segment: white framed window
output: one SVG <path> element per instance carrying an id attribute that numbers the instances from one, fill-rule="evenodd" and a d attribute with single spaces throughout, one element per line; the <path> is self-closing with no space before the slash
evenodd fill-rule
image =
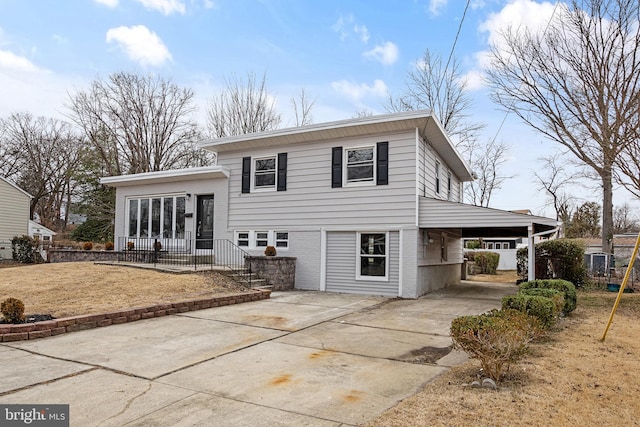
<path id="1" fill-rule="evenodd" d="M 436 194 L 440 194 L 440 172 L 441 166 L 439 161 L 435 161 L 435 190 Z"/>
<path id="2" fill-rule="evenodd" d="M 494 243 L 492 242 L 488 242 L 486 246 L 487 249 L 494 249 Z"/>
<path id="3" fill-rule="evenodd" d="M 239 247 L 245 247 L 245 248 L 249 247 L 249 243 L 250 241 L 249 236 L 249 232 L 247 231 L 240 231 L 236 232 L 236 245 Z"/>
<path id="4" fill-rule="evenodd" d="M 259 248 L 263 248 L 267 246 L 269 246 L 269 232 L 267 231 L 256 231 L 255 234 L 255 243 L 254 247 Z"/>
<path id="5" fill-rule="evenodd" d="M 185 237 L 185 195 L 159 195 L 145 197 L 129 198 L 127 202 L 127 234 L 129 238 L 157 238 L 180 239 Z"/>
<path id="6" fill-rule="evenodd" d="M 273 155 L 273 156 L 253 158 L 253 171 L 252 181 L 254 190 L 276 190 L 277 160 L 277 156 Z"/>
<path id="7" fill-rule="evenodd" d="M 375 184 L 375 166 L 376 162 L 375 155 L 376 151 L 374 145 L 361 147 L 345 148 L 344 154 L 345 156 L 345 166 L 344 171 L 346 184 Z"/>
<path id="8" fill-rule="evenodd" d="M 289 232 L 277 231 L 275 233 L 275 247 L 278 248 L 288 248 L 289 236 Z"/>
<path id="9" fill-rule="evenodd" d="M 388 253 L 388 233 L 384 232 L 357 232 L 357 263 L 356 280 L 388 281 L 389 260 Z"/>
<path id="10" fill-rule="evenodd" d="M 447 200 L 451 201 L 452 197 L 452 177 L 450 172 L 448 172 L 447 175 Z"/>

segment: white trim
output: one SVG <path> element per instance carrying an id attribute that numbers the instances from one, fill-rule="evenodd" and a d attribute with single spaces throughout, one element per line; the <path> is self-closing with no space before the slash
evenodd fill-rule
<path id="1" fill-rule="evenodd" d="M 402 298 L 403 286 L 403 276 L 404 264 L 403 259 L 404 261 L 403 250 L 403 240 L 404 230 L 399 230 L 399 239 L 398 268 L 399 269 L 398 276 L 398 296 Z"/>
<path id="2" fill-rule="evenodd" d="M 348 147 L 343 147 L 343 166 L 342 170 L 343 180 L 343 187 L 374 186 L 375 186 L 377 182 L 377 155 L 376 144 L 366 144 L 364 145 L 360 145 Z M 373 172 L 371 180 L 349 182 L 348 177 L 348 158 L 347 151 L 361 150 L 363 149 L 371 149 L 373 157 L 372 162 L 372 170 Z"/>
<path id="3" fill-rule="evenodd" d="M 419 205 L 419 201 L 420 193 L 419 189 L 420 175 L 420 161 L 419 157 L 420 151 L 420 145 L 422 142 L 417 128 L 415 131 L 416 136 L 415 151 L 415 180 L 416 184 L 415 189 L 415 226 L 418 227 L 419 223 L 419 212 L 420 214 Z"/>
<path id="4" fill-rule="evenodd" d="M 355 281 L 380 281 L 389 282 L 389 266 L 390 250 L 389 231 L 381 233 L 380 231 L 356 231 L 356 272 Z M 362 234 L 385 234 L 385 252 L 384 256 L 385 260 L 385 276 L 363 276 L 361 273 L 361 264 L 360 260 L 363 255 L 360 252 L 360 243 Z M 381 255 L 375 255 L 378 259 Z"/>
<path id="5" fill-rule="evenodd" d="M 278 175 L 278 157 L 277 153 L 272 155 L 254 156 L 251 157 L 251 187 L 250 191 L 253 193 L 260 192 L 276 192 L 278 183 L 277 181 Z M 256 165 L 257 160 L 265 160 L 267 159 L 273 159 L 275 163 L 274 174 L 274 182 L 273 186 L 269 186 L 255 187 L 255 178 L 257 170 Z"/>
<path id="6" fill-rule="evenodd" d="M 135 174 L 106 177 L 100 179 L 101 184 L 114 187 L 128 186 L 153 183 L 176 182 L 182 181 L 197 180 L 211 178 L 229 178 L 230 172 L 227 168 L 219 166 L 208 166 L 203 167 L 180 169 L 151 172 Z"/>
<path id="7" fill-rule="evenodd" d="M 323 228 L 321 228 L 321 245 L 320 252 L 321 256 L 320 261 L 320 291 L 326 291 L 326 284 L 327 262 L 327 231 Z"/>
<path id="8" fill-rule="evenodd" d="M 283 251 L 288 251 L 291 243 L 291 230 L 280 229 L 270 230 L 261 228 L 257 230 L 253 229 L 233 229 L 233 243 L 244 250 L 259 250 L 263 251 L 266 247 L 266 246 L 257 246 L 257 233 L 267 233 L 267 246 L 271 246 L 275 247 L 278 252 Z M 288 233 L 287 246 L 285 247 L 277 247 L 277 233 Z M 238 246 L 238 237 L 239 233 L 247 233 L 248 237 L 248 246 Z"/>

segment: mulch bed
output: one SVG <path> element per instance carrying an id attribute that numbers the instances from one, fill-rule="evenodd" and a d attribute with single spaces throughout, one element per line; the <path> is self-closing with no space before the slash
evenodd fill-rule
<path id="1" fill-rule="evenodd" d="M 31 314 L 29 315 L 25 315 L 25 320 L 21 322 L 14 323 L 12 324 L 17 324 L 32 323 L 42 321 L 53 320 L 56 318 L 48 314 Z M 0 324 L 11 324 L 11 322 L 7 322 L 6 319 L 0 319 Z"/>

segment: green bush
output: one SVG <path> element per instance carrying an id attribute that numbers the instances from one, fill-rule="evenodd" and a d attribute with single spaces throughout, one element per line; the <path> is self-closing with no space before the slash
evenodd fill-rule
<path id="1" fill-rule="evenodd" d="M 454 319 L 451 325 L 451 334 L 455 348 L 464 350 L 472 358 L 479 359 L 485 374 L 497 382 L 508 370 L 510 366 L 520 360 L 528 351 L 528 344 L 542 333 L 540 321 L 536 318 L 516 310 L 494 310 L 481 315 L 465 316 Z"/>
<path id="2" fill-rule="evenodd" d="M 465 247 L 468 249 L 480 249 L 482 246 L 480 241 L 478 240 L 473 240 L 466 242 Z"/>
<path id="3" fill-rule="evenodd" d="M 483 251 L 479 252 L 474 252 L 474 260 L 480 274 L 496 274 L 497 269 L 499 262 L 500 256 L 498 253 Z"/>
<path id="4" fill-rule="evenodd" d="M 554 302 L 555 311 L 556 317 L 563 313 L 564 305 L 564 292 L 556 289 L 546 288 L 530 288 L 528 289 L 524 289 L 520 291 L 522 294 L 534 296 L 540 296 L 544 297 L 549 298 Z"/>
<path id="5" fill-rule="evenodd" d="M 14 260 L 21 263 L 30 264 L 41 262 L 42 258 L 37 250 L 38 246 L 38 242 L 29 236 L 25 235 L 21 236 L 16 236 L 11 240 L 12 250 L 12 256 Z"/>
<path id="6" fill-rule="evenodd" d="M 567 239 L 556 239 L 542 242 L 535 245 L 535 251 L 536 263 L 535 267 L 536 273 L 535 275 L 536 279 L 551 279 L 555 278 L 569 281 L 579 287 L 585 285 L 587 281 L 587 272 L 584 266 L 584 245 L 575 240 Z M 522 248 L 517 251 L 517 262 L 518 274 L 522 277 L 526 277 L 528 268 L 527 262 L 528 248 Z"/>
<path id="7" fill-rule="evenodd" d="M 545 328 L 552 326 L 556 318 L 556 309 L 554 303 L 551 298 L 540 296 L 522 294 L 510 295 L 502 298 L 502 310 L 514 309 L 539 319 L 542 326 Z"/>
<path id="8" fill-rule="evenodd" d="M 575 286 L 572 283 L 565 280 L 555 279 L 545 279 L 543 280 L 539 280 L 524 282 L 520 284 L 519 291 L 535 288 L 555 289 L 564 293 L 564 306 L 562 311 L 566 315 L 575 310 L 577 303 L 577 295 Z"/>
<path id="9" fill-rule="evenodd" d="M 0 304 L 0 309 L 5 319 L 9 323 L 19 323 L 24 321 L 24 312 L 25 308 L 24 304 L 21 300 L 14 298 L 9 297 Z"/>

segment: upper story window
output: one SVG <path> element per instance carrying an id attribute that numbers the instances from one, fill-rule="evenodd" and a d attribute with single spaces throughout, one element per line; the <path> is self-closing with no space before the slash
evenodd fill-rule
<path id="1" fill-rule="evenodd" d="M 253 191 L 286 191 L 287 183 L 287 153 L 280 153 L 276 155 L 256 157 L 243 157 L 242 162 L 241 193 L 249 193 Z"/>
<path id="2" fill-rule="evenodd" d="M 450 172 L 448 172 L 447 175 L 447 200 L 452 200 L 452 177 Z"/>
<path id="3" fill-rule="evenodd" d="M 331 184 L 332 188 L 338 188 L 343 187 L 343 182 L 347 185 L 388 185 L 388 142 L 379 142 L 374 145 L 354 147 L 332 147 L 331 176 Z"/>
<path id="4" fill-rule="evenodd" d="M 254 189 L 275 189 L 276 185 L 276 166 L 277 160 L 276 156 L 270 156 L 272 157 L 256 158 L 253 159 L 254 172 L 253 183 Z"/>
<path id="5" fill-rule="evenodd" d="M 435 166 L 435 190 L 436 194 L 440 194 L 440 171 L 441 167 L 440 162 L 436 161 Z"/>
<path id="6" fill-rule="evenodd" d="M 370 146 L 368 147 L 361 147 L 349 149 L 345 149 L 346 171 L 346 183 L 373 182 L 375 178 L 375 171 L 374 167 L 375 161 L 374 146 Z"/>

